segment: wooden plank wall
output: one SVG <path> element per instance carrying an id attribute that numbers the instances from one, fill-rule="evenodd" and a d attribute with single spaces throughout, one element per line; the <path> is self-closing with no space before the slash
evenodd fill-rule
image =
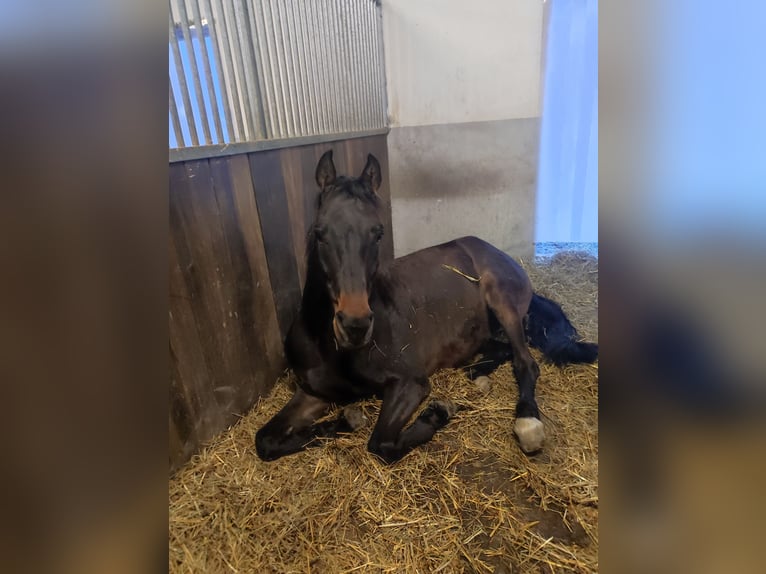
<path id="1" fill-rule="evenodd" d="M 393 249 L 386 141 L 385 135 L 170 164 L 169 305 L 170 357 L 170 469 L 174 472 L 205 442 L 235 422 L 238 416 L 248 411 L 260 395 L 267 394 L 285 367 L 282 341 L 298 309 L 305 272 L 304 254 L 307 232 L 315 214 L 317 188 L 314 177 L 317 162 L 323 153 L 332 148 L 338 174 L 360 174 L 369 152 L 379 159 L 384 177 L 381 191 L 388 232 L 382 246 L 382 257 L 393 258 Z"/>

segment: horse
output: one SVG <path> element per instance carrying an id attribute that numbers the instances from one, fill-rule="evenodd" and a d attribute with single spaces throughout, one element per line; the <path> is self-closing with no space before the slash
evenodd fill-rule
<path id="1" fill-rule="evenodd" d="M 294 395 L 280 411 L 255 434 L 255 448 L 259 458 L 267 462 L 321 444 L 322 440 L 358 430 L 361 413 L 348 407 L 361 400 L 376 397 L 383 401 L 366 448 L 386 463 L 394 463 L 433 437 L 455 415 L 456 407 L 450 400 L 433 400 L 408 424 L 430 395 L 429 376 L 440 368 L 461 367 L 497 340 L 507 340 L 519 394 L 515 412 L 514 433 L 523 452 L 531 455 L 543 448 L 544 430 L 534 392 L 540 370 L 526 343 L 541 350 L 545 358 L 558 365 L 594 362 L 598 355 L 598 345 L 582 341 L 558 304 L 535 293 L 523 268 L 507 254 L 477 237 L 464 237 L 414 252 L 381 266 L 378 247 L 385 232 L 380 213 L 381 167 L 371 153 L 359 178 L 337 175 L 330 150 L 323 154 L 316 167 L 315 178 L 319 188 L 316 217 L 307 237 L 306 274 L 300 309 L 284 341 L 285 356 L 297 379 Z M 334 406 L 347 406 L 337 418 L 326 420 Z"/>

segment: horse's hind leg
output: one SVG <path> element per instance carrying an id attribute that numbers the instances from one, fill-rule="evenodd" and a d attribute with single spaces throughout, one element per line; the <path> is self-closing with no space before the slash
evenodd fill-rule
<path id="1" fill-rule="evenodd" d="M 487 377 L 503 364 L 512 359 L 512 355 L 507 342 L 493 339 L 489 339 L 479 350 L 480 361 L 476 363 L 462 368 L 469 378 L 474 381 L 481 377 Z"/>
<path id="2" fill-rule="evenodd" d="M 512 364 L 519 391 L 519 397 L 516 408 L 516 419 L 514 431 L 524 452 L 531 453 L 541 449 L 544 438 L 544 431 L 535 397 L 535 388 L 540 369 L 532 356 L 526 343 L 522 320 L 529 303 L 526 290 L 519 292 L 508 289 L 494 280 L 492 274 L 482 278 L 485 299 L 506 332 L 513 352 Z M 531 297 L 531 288 L 528 295 Z"/>
<path id="3" fill-rule="evenodd" d="M 256 433 L 255 442 L 257 454 L 262 460 L 271 461 L 286 455 L 298 452 L 310 447 L 319 445 L 318 438 L 332 438 L 343 432 L 351 432 L 356 429 L 359 423 L 353 417 L 342 414 L 339 418 L 318 423 L 314 422 L 329 412 L 331 406 L 328 402 L 298 390 L 287 404 L 265 425 Z"/>

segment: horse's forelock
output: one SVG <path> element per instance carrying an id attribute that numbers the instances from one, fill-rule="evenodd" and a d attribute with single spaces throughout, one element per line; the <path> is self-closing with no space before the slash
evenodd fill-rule
<path id="1" fill-rule="evenodd" d="M 323 190 L 320 196 L 318 205 L 321 206 L 323 202 L 332 197 L 351 197 L 363 200 L 377 207 L 379 203 L 379 197 L 369 186 L 364 184 L 359 179 L 343 176 L 339 176 L 334 183 Z"/>

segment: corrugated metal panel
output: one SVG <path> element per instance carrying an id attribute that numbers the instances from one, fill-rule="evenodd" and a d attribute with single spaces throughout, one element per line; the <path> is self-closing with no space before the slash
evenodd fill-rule
<path id="1" fill-rule="evenodd" d="M 170 28 L 169 49 L 170 65 L 170 148 L 229 144 L 379 130 L 386 127 L 386 103 L 380 11 L 375 0 L 169 0 Z"/>

